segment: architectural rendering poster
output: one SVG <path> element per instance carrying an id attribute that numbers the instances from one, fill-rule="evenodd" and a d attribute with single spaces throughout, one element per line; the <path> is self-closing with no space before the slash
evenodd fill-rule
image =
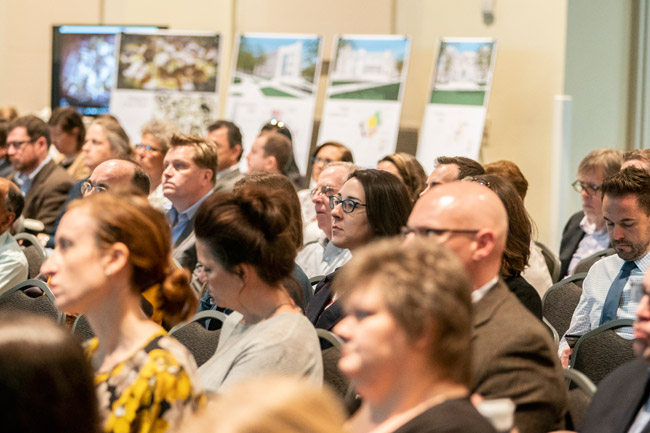
<path id="1" fill-rule="evenodd" d="M 228 97 L 226 118 L 236 123 L 242 131 L 244 148 L 244 154 L 248 153 L 262 126 L 273 119 L 284 123 L 291 132 L 295 159 L 302 173 L 306 172 L 311 139 L 318 82 L 320 74 L 322 37 L 315 35 L 273 34 L 247 33 L 239 35 L 235 49 L 237 54 Z M 245 165 L 244 158 L 241 165 Z"/>
<path id="2" fill-rule="evenodd" d="M 433 169 L 434 160 L 439 156 L 464 156 L 478 160 L 496 55 L 496 41 L 492 39 L 458 38 L 445 38 L 441 40 L 428 101 L 420 134 L 417 157 L 428 173 Z"/>
<path id="3" fill-rule="evenodd" d="M 370 36 L 344 35 L 336 38 L 330 70 L 327 92 L 319 134 L 318 144 L 328 141 L 338 141 L 349 147 L 354 154 L 355 162 L 364 167 L 375 167 L 378 160 L 395 151 L 409 56 L 410 38 L 399 35 L 376 35 Z"/>
<path id="4" fill-rule="evenodd" d="M 218 102 L 218 78 L 220 51 L 219 34 L 211 33 L 158 31 L 154 33 L 124 33 L 119 36 L 117 55 L 118 68 L 110 103 L 110 112 L 118 117 L 134 144 L 140 140 L 140 127 L 152 119 L 167 119 L 173 121 L 183 132 L 193 134 L 203 134 L 209 122 L 217 118 Z"/>

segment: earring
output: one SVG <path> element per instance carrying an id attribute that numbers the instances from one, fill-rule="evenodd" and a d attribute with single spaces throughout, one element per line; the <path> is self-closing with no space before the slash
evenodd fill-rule
<path id="1" fill-rule="evenodd" d="M 104 272 L 105 276 L 107 276 L 107 277 L 111 275 L 111 272 L 107 269 L 105 269 Z"/>

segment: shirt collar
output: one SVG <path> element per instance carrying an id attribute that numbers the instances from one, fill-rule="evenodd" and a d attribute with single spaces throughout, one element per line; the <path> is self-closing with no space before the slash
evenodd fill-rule
<path id="1" fill-rule="evenodd" d="M 607 234 L 607 230 L 606 225 L 602 225 L 604 226 L 599 230 L 596 230 L 596 225 L 592 223 L 589 222 L 587 216 L 585 215 L 579 224 L 581 229 L 588 235 L 600 235 Z"/>
<path id="2" fill-rule="evenodd" d="M 39 166 L 37 166 L 35 170 L 29 174 L 24 174 L 23 172 L 19 171 L 17 172 L 16 177 L 20 178 L 23 182 L 26 181 L 32 181 L 36 176 L 42 169 L 44 166 L 52 160 L 52 158 L 48 153 L 48 155 L 42 162 Z"/>
<path id="3" fill-rule="evenodd" d="M 491 289 L 498 283 L 499 277 L 498 275 L 479 288 L 473 291 L 471 294 L 472 303 L 476 303 L 480 301 L 487 293 Z"/>
<path id="4" fill-rule="evenodd" d="M 184 212 L 180 213 L 176 210 L 176 208 L 172 205 L 170 209 L 167 213 L 170 223 L 177 219 L 178 217 L 179 221 L 184 220 L 189 221 L 193 218 L 202 202 L 211 194 L 212 194 L 213 190 L 212 189 L 191 206 L 187 208 Z"/>
<path id="5" fill-rule="evenodd" d="M 217 180 L 221 179 L 222 178 L 226 175 L 238 169 L 238 164 L 235 164 L 227 168 L 217 172 Z"/>

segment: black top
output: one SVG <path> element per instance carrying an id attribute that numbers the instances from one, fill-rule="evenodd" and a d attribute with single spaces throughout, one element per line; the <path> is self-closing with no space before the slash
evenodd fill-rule
<path id="1" fill-rule="evenodd" d="M 512 293 L 516 295 L 520 302 L 534 315 L 539 319 L 542 320 L 542 302 L 540 296 L 533 286 L 529 283 L 520 275 L 506 279 L 504 280 Z"/>
<path id="2" fill-rule="evenodd" d="M 482 416 L 474 407 L 468 398 L 462 398 L 448 400 L 438 405 L 432 407 L 409 421 L 397 429 L 392 433 L 496 433 L 496 431 L 487 419 Z"/>

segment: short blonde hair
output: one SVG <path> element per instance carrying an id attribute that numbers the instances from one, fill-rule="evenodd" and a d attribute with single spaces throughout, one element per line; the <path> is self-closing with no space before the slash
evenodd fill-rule
<path id="1" fill-rule="evenodd" d="M 196 431 L 226 433 L 343 433 L 344 411 L 332 393 L 328 389 L 319 388 L 294 378 L 284 377 L 258 377 L 238 384 L 211 402 L 198 414 L 185 425 L 182 431 L 187 433 Z"/>

